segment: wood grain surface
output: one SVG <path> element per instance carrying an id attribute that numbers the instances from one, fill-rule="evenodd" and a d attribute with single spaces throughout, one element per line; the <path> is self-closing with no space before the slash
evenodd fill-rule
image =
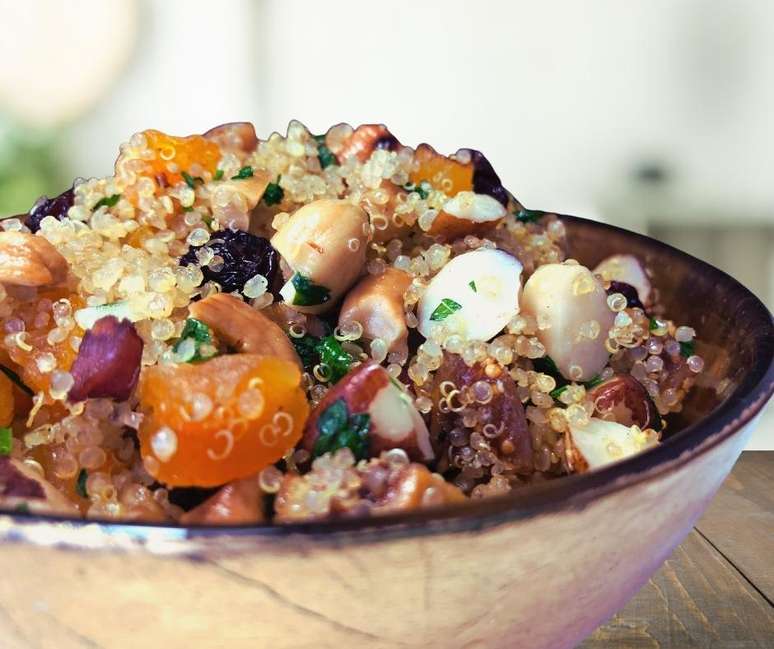
<path id="1" fill-rule="evenodd" d="M 580 645 L 578 649 L 774 649 L 774 452 L 745 452 L 696 527 L 660 570 L 621 612 Z"/>

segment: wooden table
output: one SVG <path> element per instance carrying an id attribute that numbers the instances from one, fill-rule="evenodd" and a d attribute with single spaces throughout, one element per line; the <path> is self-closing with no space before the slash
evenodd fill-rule
<path id="1" fill-rule="evenodd" d="M 684 542 L 665 563 L 661 569 L 621 612 L 580 645 L 577 649 L 774 649 L 774 452 L 745 452 L 704 515 Z"/>

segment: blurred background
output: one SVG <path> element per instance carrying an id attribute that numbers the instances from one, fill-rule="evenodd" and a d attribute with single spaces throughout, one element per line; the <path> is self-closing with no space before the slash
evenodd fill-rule
<path id="1" fill-rule="evenodd" d="M 26 211 L 40 194 L 59 194 L 75 176 L 109 175 L 119 144 L 140 129 L 155 128 L 175 134 L 198 133 L 225 121 L 250 120 L 262 138 L 296 117 L 316 132 L 338 122 L 384 122 L 407 145 L 428 141 L 446 153 L 466 145 L 484 151 L 512 192 L 527 206 L 606 220 L 656 236 L 726 269 L 774 307 L 774 3 L 769 0 L 542 0 L 405 0 L 401 2 L 269 0 L 68 0 L 0 1 L 0 216 Z M 771 407 L 751 446 L 774 448 L 774 411 Z"/>

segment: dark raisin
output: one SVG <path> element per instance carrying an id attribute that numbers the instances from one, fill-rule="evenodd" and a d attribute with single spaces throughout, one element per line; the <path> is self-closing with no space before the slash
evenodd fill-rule
<path id="1" fill-rule="evenodd" d="M 620 293 L 627 299 L 627 308 L 638 308 L 645 311 L 645 308 L 639 298 L 638 293 L 635 287 L 627 283 L 616 281 L 611 281 L 610 286 L 607 291 L 608 296 L 614 293 Z"/>
<path id="2" fill-rule="evenodd" d="M 470 154 L 474 170 L 473 175 L 473 190 L 475 193 L 488 195 L 494 198 L 506 207 L 508 204 L 508 194 L 501 181 L 491 164 L 482 152 L 472 149 L 462 149 Z"/>
<path id="3" fill-rule="evenodd" d="M 214 234 L 210 241 L 205 245 L 224 260 L 222 268 L 216 271 L 208 266 L 200 267 L 205 281 L 217 282 L 225 292 L 241 291 L 246 282 L 257 274 L 261 274 L 267 279 L 270 291 L 276 296 L 280 287 L 276 284 L 279 278 L 279 255 L 267 239 L 242 231 L 224 230 Z M 198 264 L 196 253 L 202 246 L 193 247 L 179 259 L 180 265 Z"/>
<path id="4" fill-rule="evenodd" d="M 383 135 L 376 140 L 374 144 L 374 149 L 385 149 L 391 151 L 395 151 L 401 145 L 395 136 L 388 132 L 387 134 Z"/>
<path id="5" fill-rule="evenodd" d="M 43 218 L 50 215 L 60 220 L 66 216 L 69 209 L 73 205 L 74 199 L 74 192 L 72 187 L 58 196 L 50 199 L 45 196 L 40 197 L 31 208 L 26 219 L 26 224 L 34 234 L 40 229 L 40 224 Z"/>

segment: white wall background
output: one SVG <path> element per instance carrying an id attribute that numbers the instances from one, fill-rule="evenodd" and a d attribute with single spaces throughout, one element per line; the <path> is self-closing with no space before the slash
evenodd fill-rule
<path id="1" fill-rule="evenodd" d="M 108 173 L 119 143 L 135 131 L 153 127 L 176 133 L 200 132 L 223 121 L 251 119 L 261 134 L 283 129 L 291 116 L 319 131 L 333 123 L 383 121 L 406 143 L 430 142 L 446 152 L 466 145 L 484 150 L 511 190 L 528 206 L 624 221 L 632 216 L 613 207 L 626 197 L 633 167 L 653 160 L 672 170 L 673 218 L 697 228 L 707 221 L 772 228 L 774 222 L 774 2 L 768 0 L 408 0 L 388 2 L 357 0 L 224 0 L 216 4 L 208 0 L 123 0 L 115 15 L 88 30 L 101 35 L 120 32 L 122 24 L 137 24 L 138 39 L 129 63 L 100 104 L 74 124 L 67 136 L 72 167 L 84 176 Z M 122 41 L 103 37 L 96 52 L 77 28 L 99 1 L 77 0 L 57 15 L 57 39 L 50 46 L 83 53 L 75 75 L 88 75 L 103 54 Z M 40 47 L 41 27 L 52 6 L 44 0 L 28 0 L 25 23 L 31 34 L 8 22 L 0 34 L 13 65 L 24 65 L 24 48 Z M 753 444 L 774 448 L 774 412 Z M 752 249 L 741 236 L 738 255 L 733 246 L 723 254 L 732 261 Z M 20 11 L 18 3 L 0 0 L 4 16 Z M 753 262 L 763 275 L 774 272 L 764 257 Z M 46 76 L 33 74 L 28 83 Z"/>

